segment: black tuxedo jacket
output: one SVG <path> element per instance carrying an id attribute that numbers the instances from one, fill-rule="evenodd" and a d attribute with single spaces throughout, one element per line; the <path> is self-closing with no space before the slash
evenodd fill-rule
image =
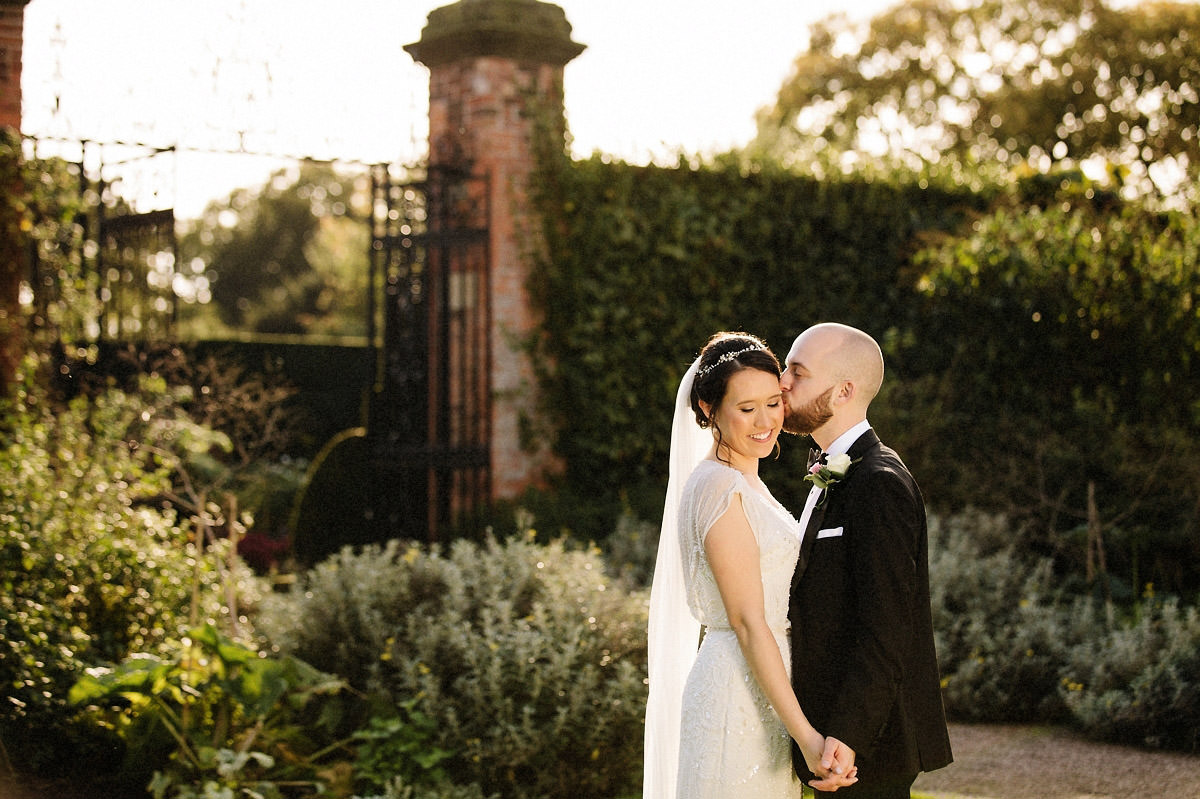
<path id="1" fill-rule="evenodd" d="M 819 733 L 837 738 L 855 750 L 863 787 L 884 776 L 911 776 L 947 765 L 952 757 L 941 696 L 931 619 L 925 507 L 917 484 L 897 454 L 882 444 L 873 430 L 866 431 L 847 452 L 854 462 L 842 481 L 830 487 L 809 521 L 792 585 L 790 608 L 793 684 L 802 708 Z M 808 773 L 798 749 L 794 747 L 799 774 Z"/>

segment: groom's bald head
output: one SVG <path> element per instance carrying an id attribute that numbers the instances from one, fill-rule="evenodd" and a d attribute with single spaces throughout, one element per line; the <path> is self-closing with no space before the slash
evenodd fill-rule
<path id="1" fill-rule="evenodd" d="M 812 353 L 822 361 L 829 374 L 838 380 L 850 381 L 855 387 L 855 404 L 865 409 L 879 392 L 884 374 L 884 364 L 881 350 L 877 342 L 868 334 L 856 328 L 843 324 L 830 322 L 813 325 L 798 336 L 791 350 Z"/>

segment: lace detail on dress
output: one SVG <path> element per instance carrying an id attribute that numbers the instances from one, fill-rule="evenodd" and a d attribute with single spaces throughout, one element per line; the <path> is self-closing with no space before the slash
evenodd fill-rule
<path id="1" fill-rule="evenodd" d="M 751 674 L 729 622 L 704 550 L 704 539 L 713 523 L 727 511 L 738 494 L 758 544 L 767 620 L 790 670 L 787 612 L 791 579 L 800 547 L 800 524 L 764 490 L 753 488 L 741 472 L 707 459 L 693 472 L 683 493 L 679 530 L 689 608 L 705 626 L 705 635 L 684 691 L 678 799 L 799 799 L 802 787 L 791 766 L 790 737 Z"/>

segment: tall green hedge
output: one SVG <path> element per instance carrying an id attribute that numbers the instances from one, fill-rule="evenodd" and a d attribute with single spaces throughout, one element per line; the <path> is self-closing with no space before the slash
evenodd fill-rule
<path id="1" fill-rule="evenodd" d="M 757 332 L 783 357 L 796 333 L 815 322 L 835 320 L 861 327 L 882 342 L 888 367 L 884 393 L 873 408 L 871 421 L 910 463 L 934 508 L 951 511 L 982 505 L 1028 520 L 1026 542 L 1066 572 L 1116 584 L 1102 591 L 1132 598 L 1151 580 L 1172 593 L 1200 588 L 1200 485 L 1200 305 L 1200 231 L 1194 211 L 1166 211 L 1123 202 L 1074 174 L 1031 176 L 983 189 L 915 176 L 817 178 L 732 162 L 641 167 L 596 157 L 577 162 L 557 155 L 545 160 L 535 182 L 545 241 L 530 284 L 546 323 L 532 344 L 544 401 L 530 431 L 551 439 L 566 465 L 560 492 L 608 505 L 604 524 L 575 532 L 603 536 L 623 506 L 645 519 L 658 514 L 665 480 L 672 401 L 679 377 L 709 334 L 725 328 Z M 785 502 L 799 503 L 801 442 L 785 440 L 781 460 L 764 465 L 764 476 Z"/>
<path id="2" fill-rule="evenodd" d="M 544 335 L 534 343 L 545 405 L 542 416 L 566 465 L 565 490 L 591 497 L 623 497 L 638 510 L 651 513 L 664 484 L 672 402 L 678 380 L 705 340 L 718 329 L 745 330 L 763 336 L 782 358 L 797 332 L 818 321 L 838 320 L 859 326 L 886 341 L 913 328 L 917 294 L 908 259 L 924 231 L 951 231 L 985 206 L 983 198 L 963 188 L 880 182 L 858 179 L 823 181 L 766 168 L 749 171 L 730 161 L 705 166 L 641 167 L 594 158 L 584 161 L 553 160 L 544 166 L 537 200 L 545 222 L 545 250 L 532 279 L 532 292 L 545 314 Z"/>
<path id="3" fill-rule="evenodd" d="M 1092 569 L 1113 571 L 1133 597 L 1149 581 L 1172 593 L 1200 587 L 1195 564 L 1200 553 L 1200 242 L 1200 224 L 1194 212 L 1162 211 L 1136 206 L 1101 208 L 1080 198 L 1042 206 L 1003 207 L 976 221 L 967 232 L 920 253 L 923 325 L 912 337 L 907 352 L 926 377 L 910 401 L 938 407 L 923 427 L 929 440 L 957 452 L 970 448 L 974 456 L 946 470 L 928 469 L 935 499 L 986 504 L 1033 523 L 1024 539 L 1030 547 L 1062 559 L 1085 561 L 1089 521 L 1104 541 L 1106 565 L 1094 553 Z"/>

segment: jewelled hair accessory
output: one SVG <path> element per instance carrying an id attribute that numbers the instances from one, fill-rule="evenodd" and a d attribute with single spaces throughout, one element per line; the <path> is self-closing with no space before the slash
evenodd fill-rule
<path id="1" fill-rule="evenodd" d="M 761 348 L 756 346 L 750 346 L 739 350 L 729 352 L 720 356 L 712 363 L 697 370 L 697 376 L 701 376 L 726 363 L 742 355 L 752 351 L 761 351 Z"/>

